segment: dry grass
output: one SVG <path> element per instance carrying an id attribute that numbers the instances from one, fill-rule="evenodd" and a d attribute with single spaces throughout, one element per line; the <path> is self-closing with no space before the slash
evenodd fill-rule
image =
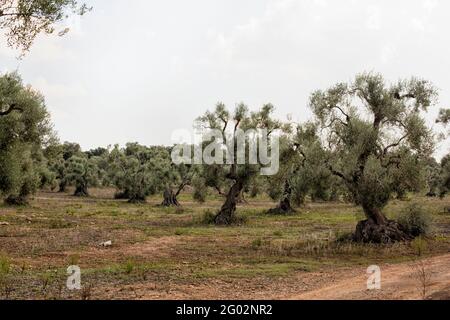
<path id="1" fill-rule="evenodd" d="M 198 285 L 199 281 L 226 281 L 234 278 L 251 280 L 256 277 L 275 279 L 292 276 L 300 272 L 318 272 L 358 265 L 368 265 L 377 262 L 401 262 L 411 260 L 416 254 L 416 249 L 407 243 L 387 246 L 364 245 L 335 241 L 343 235 L 352 231 L 361 215 L 361 209 L 345 203 L 310 203 L 297 214 L 288 216 L 270 216 L 263 213 L 275 205 L 263 197 L 253 200 L 238 209 L 239 216 L 243 218 L 244 224 L 227 227 L 216 227 L 204 222 L 205 212 L 217 210 L 221 204 L 221 198 L 215 198 L 203 204 L 194 203 L 189 194 L 181 195 L 182 210 L 174 208 L 165 209 L 157 206 L 161 201 L 159 197 L 150 198 L 147 204 L 132 205 L 124 201 L 112 200 L 114 190 L 100 189 L 91 191 L 92 197 L 85 199 L 76 199 L 69 194 L 39 193 L 29 207 L 16 208 L 0 206 L 0 222 L 10 223 L 0 226 L 0 251 L 10 267 L 7 275 L 0 274 L 0 289 L 7 298 L 44 299 L 96 299 L 104 297 L 105 292 L 95 288 L 106 287 L 125 288 L 152 282 L 156 288 L 166 288 L 176 284 L 189 285 Z M 435 255 L 446 252 L 450 246 L 450 215 L 443 210 L 450 205 L 450 198 L 442 199 L 415 198 L 433 215 L 436 225 L 434 235 L 429 238 L 426 255 Z M 65 290 L 66 270 L 69 265 L 79 265 L 82 270 L 83 291 L 77 292 Z M 386 210 L 389 216 L 395 216 L 407 203 L 394 200 Z M 106 249 L 98 244 L 110 240 L 114 244 Z M 130 290 L 130 299 L 135 297 Z"/>

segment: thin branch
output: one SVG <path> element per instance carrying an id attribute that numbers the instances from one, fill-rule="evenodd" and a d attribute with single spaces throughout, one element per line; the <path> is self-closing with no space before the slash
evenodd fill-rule
<path id="1" fill-rule="evenodd" d="M 338 109 L 342 114 L 343 115 L 344 115 L 347 121 L 348 124 L 351 120 L 351 117 L 340 107 L 337 105 L 330 107 L 333 109 Z"/>
<path id="2" fill-rule="evenodd" d="M 349 179 L 342 173 L 336 170 L 334 170 L 331 164 L 328 164 L 330 172 L 334 175 L 339 177 L 343 179 L 343 180 L 347 182 L 351 182 L 351 179 Z"/>
<path id="3" fill-rule="evenodd" d="M 385 156 L 389 150 L 391 148 L 399 146 L 401 142 L 407 138 L 409 134 L 407 134 L 405 135 L 395 143 L 391 144 L 384 148 L 383 152 L 383 156 Z"/>
<path id="4" fill-rule="evenodd" d="M 10 105 L 8 109 L 5 111 L 0 111 L 0 116 L 5 116 L 9 114 L 15 110 L 16 111 L 23 112 L 23 109 L 19 107 L 15 104 L 11 104 L 13 105 Z"/>

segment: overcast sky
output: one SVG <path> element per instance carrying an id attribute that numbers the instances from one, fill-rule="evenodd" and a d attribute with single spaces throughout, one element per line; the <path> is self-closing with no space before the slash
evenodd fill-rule
<path id="1" fill-rule="evenodd" d="M 88 0 L 95 8 L 87 16 L 67 21 L 72 30 L 66 37 L 40 37 L 23 61 L 16 60 L 17 53 L 6 47 L 4 39 L 0 43 L 0 71 L 19 71 L 25 81 L 44 93 L 56 129 L 62 141 L 77 141 L 85 148 L 135 141 L 145 144 L 171 144 L 171 133 L 177 129 L 190 129 L 194 119 L 221 100 L 230 107 L 241 101 L 256 109 L 269 101 L 276 106 L 278 116 L 284 120 L 289 113 L 296 121 L 306 121 L 311 115 L 307 105 L 309 94 L 316 89 L 324 89 L 338 81 L 348 81 L 361 71 L 375 71 L 383 73 L 388 80 L 396 80 L 401 77 L 419 76 L 433 81 L 440 90 L 441 106 L 450 106 L 450 1 L 444 0 L 364 0 L 190 0 L 159 0 Z M 428 114 L 430 125 L 439 113 L 437 108 Z M 441 144 L 439 155 L 449 151 L 448 142 Z"/>

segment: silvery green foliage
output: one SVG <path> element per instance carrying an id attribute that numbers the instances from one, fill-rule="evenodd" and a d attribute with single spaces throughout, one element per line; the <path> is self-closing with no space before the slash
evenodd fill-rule
<path id="1" fill-rule="evenodd" d="M 44 151 L 45 156 L 47 160 L 49 170 L 52 172 L 55 177 L 55 185 L 57 185 L 59 192 L 65 192 L 67 186 L 72 182 L 69 181 L 68 172 L 69 159 L 74 156 L 83 157 L 83 153 L 79 144 L 75 143 L 65 142 L 62 144 L 55 142 L 46 147 Z"/>
<path id="2" fill-rule="evenodd" d="M 75 196 L 81 196 L 79 197 L 89 196 L 89 188 L 94 187 L 98 185 L 98 168 L 96 165 L 95 159 L 91 159 L 86 156 L 82 156 L 74 155 L 68 160 L 67 169 L 67 180 L 75 186 Z"/>
<path id="3" fill-rule="evenodd" d="M 149 148 L 135 144 L 129 143 L 125 149 L 121 149 L 116 145 L 111 152 L 109 156 L 110 160 L 109 173 L 112 184 L 118 189 L 120 196 L 134 202 L 144 201 L 147 196 L 156 192 L 156 173 L 159 158 L 156 152 L 152 152 Z"/>
<path id="4" fill-rule="evenodd" d="M 11 47 L 19 49 L 25 52 L 29 50 L 36 37 L 41 33 L 51 34 L 55 32 L 55 28 L 58 23 L 68 18 L 68 12 L 75 14 L 82 15 L 91 9 L 84 4 L 80 4 L 79 1 L 73 0 L 0 0 L 0 29 L 4 30 L 6 35 L 7 43 Z M 61 36 L 68 32 L 68 27 L 58 33 Z"/>
<path id="5" fill-rule="evenodd" d="M 52 135 L 49 115 L 45 106 L 44 98 L 30 87 L 24 86 L 19 74 L 13 73 L 0 76 L 0 193 L 8 197 L 8 201 L 13 204 L 19 204 L 26 203 L 26 198 L 35 192 L 40 185 L 41 179 L 40 173 L 44 171 L 45 160 L 42 154 L 42 148 L 49 140 Z"/>
<path id="6" fill-rule="evenodd" d="M 449 154 L 443 158 L 441 162 L 441 180 L 439 184 L 439 194 L 442 198 L 443 197 L 450 192 L 450 154 Z"/>
<path id="7" fill-rule="evenodd" d="M 320 138 L 317 132 L 317 125 L 310 122 L 301 125 L 297 125 L 292 131 L 290 130 L 280 139 L 281 143 L 281 165 L 278 174 L 272 177 L 267 180 L 267 190 L 270 197 L 275 200 L 280 200 L 285 202 L 284 206 L 289 207 L 291 202 L 298 206 L 304 204 L 306 197 L 310 195 L 313 200 L 330 200 L 332 193 L 332 187 L 337 185 L 331 173 L 326 166 L 323 160 L 327 155 L 321 144 Z"/>
<path id="8" fill-rule="evenodd" d="M 424 208 L 418 204 L 414 203 L 408 205 L 398 217 L 397 220 L 404 229 L 410 234 L 415 237 L 426 235 L 430 234 L 432 226 L 432 216 L 426 212 Z"/>
<path id="9" fill-rule="evenodd" d="M 174 165 L 171 160 L 170 155 L 170 148 L 162 147 L 148 147 L 140 145 L 136 143 L 129 143 L 122 150 L 119 146 L 115 146 L 109 155 L 109 179 L 114 186 L 118 189 L 117 197 L 127 199 L 131 202 L 144 202 L 146 197 L 166 190 L 178 187 L 180 191 L 190 182 L 190 178 L 192 173 L 190 169 L 193 166 L 181 165 Z"/>
<path id="10" fill-rule="evenodd" d="M 241 103 L 237 105 L 234 111 L 230 111 L 223 103 L 218 103 L 214 111 L 208 111 L 202 116 L 197 119 L 197 126 L 204 134 L 211 130 L 218 131 L 220 129 L 222 141 L 214 141 L 223 147 L 215 150 L 226 150 L 226 155 L 232 155 L 228 164 L 217 164 L 215 165 L 213 174 L 209 173 L 204 175 L 206 183 L 213 182 L 211 183 L 219 192 L 221 185 L 228 185 L 231 187 L 227 190 L 225 201 L 215 220 L 216 224 L 232 224 L 235 217 L 236 204 L 243 191 L 245 190 L 256 175 L 260 172 L 262 167 L 261 163 L 251 164 L 247 159 L 246 164 L 239 164 L 237 160 L 238 150 L 237 142 L 238 140 L 238 132 L 245 132 L 252 129 L 255 130 L 261 129 L 266 131 L 268 140 L 272 139 L 272 134 L 276 131 L 283 129 L 283 125 L 280 121 L 273 119 L 274 106 L 270 104 L 265 105 L 258 111 L 251 113 L 245 104 Z M 253 143 L 248 136 L 244 138 L 245 142 L 245 148 L 249 148 L 249 143 Z M 228 182 L 222 183 L 218 183 L 223 177 Z"/>
<path id="11" fill-rule="evenodd" d="M 396 192 L 401 193 L 405 190 L 414 190 L 419 188 L 424 179 L 422 174 L 425 164 L 423 160 L 433 154 L 434 140 L 431 130 L 426 126 L 423 114 L 437 101 L 437 91 L 429 81 L 416 78 L 401 80 L 393 84 L 387 84 L 380 74 L 364 73 L 359 75 L 350 83 L 340 83 L 324 91 L 320 90 L 313 93 L 310 99 L 310 105 L 320 125 L 324 144 L 328 150 L 327 165 L 330 171 L 342 180 L 356 203 L 362 205 L 367 216 L 381 223 L 386 220 L 379 212 Z"/>
<path id="12" fill-rule="evenodd" d="M 437 118 L 437 123 L 442 123 L 446 125 L 449 123 L 450 123 L 450 109 L 441 109 L 439 115 L 438 120 Z"/>

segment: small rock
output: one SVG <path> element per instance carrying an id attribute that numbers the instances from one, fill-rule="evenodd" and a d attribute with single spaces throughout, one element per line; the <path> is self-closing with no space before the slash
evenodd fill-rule
<path id="1" fill-rule="evenodd" d="M 0 222 L 0 226 L 9 226 L 10 224 L 11 223 L 5 222 Z"/>
<path id="2" fill-rule="evenodd" d="M 111 247 L 112 245 L 112 241 L 107 241 L 102 243 L 101 242 L 100 246 L 105 247 Z"/>

